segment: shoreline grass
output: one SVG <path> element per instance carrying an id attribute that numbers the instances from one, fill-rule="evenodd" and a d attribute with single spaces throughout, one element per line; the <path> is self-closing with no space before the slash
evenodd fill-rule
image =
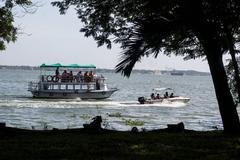
<path id="1" fill-rule="evenodd" d="M 0 127 L 0 159 L 82 159 L 168 159 L 175 159 L 179 160 L 184 159 L 186 160 L 191 159 L 227 159 L 240 159 L 240 135 L 233 135 L 225 134 L 221 131 L 210 131 L 206 132 L 186 130 L 177 133 L 164 129 L 155 130 L 147 132 L 140 132 L 134 133 L 130 131 L 117 131 L 101 129 L 99 132 L 90 132 L 83 129 L 71 129 L 57 130 L 57 129 L 41 131 L 19 129 L 7 127 Z"/>

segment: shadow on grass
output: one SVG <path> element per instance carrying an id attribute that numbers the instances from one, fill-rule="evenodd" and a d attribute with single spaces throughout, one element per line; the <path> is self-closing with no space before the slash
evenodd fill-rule
<path id="1" fill-rule="evenodd" d="M 227 159 L 238 159 L 240 156 L 240 136 L 225 134 L 221 131 L 212 131 L 204 132 L 189 130 L 185 130 L 183 124 L 169 125 L 168 128 L 149 131 L 139 132 L 138 130 L 126 131 L 119 131 L 103 129 L 100 127 L 95 128 L 90 126 L 77 129 L 71 129 L 35 130 L 29 130 L 7 127 L 3 124 L 0 124 L 0 159 L 81 159 L 168 159 Z"/>

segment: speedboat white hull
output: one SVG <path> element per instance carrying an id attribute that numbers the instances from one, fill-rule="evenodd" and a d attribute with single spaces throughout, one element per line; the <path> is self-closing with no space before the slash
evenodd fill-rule
<path id="1" fill-rule="evenodd" d="M 190 101 L 190 98 L 182 97 L 178 96 L 180 97 L 167 98 L 163 100 L 165 100 L 169 102 L 173 102 L 186 103 Z"/>
<path id="2" fill-rule="evenodd" d="M 186 103 L 190 101 L 190 98 L 183 97 L 177 96 L 175 97 L 169 98 L 153 99 L 148 99 L 143 97 L 139 97 L 138 100 L 140 104 L 160 104 L 164 103 L 162 104 L 171 103 Z"/>
<path id="3" fill-rule="evenodd" d="M 153 91 L 156 92 L 151 94 L 151 98 L 141 97 L 138 98 L 139 103 L 142 104 L 158 104 L 175 103 L 186 103 L 190 101 L 190 98 L 188 98 L 180 96 L 175 96 L 173 92 L 173 89 L 171 88 L 154 88 Z M 171 93 L 169 96 L 168 91 L 171 91 Z M 163 92 L 165 92 L 164 96 L 163 93 Z"/>

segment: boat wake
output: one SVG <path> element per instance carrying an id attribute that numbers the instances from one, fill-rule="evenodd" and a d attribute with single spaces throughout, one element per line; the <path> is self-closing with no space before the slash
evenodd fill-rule
<path id="1" fill-rule="evenodd" d="M 121 105 L 128 106 L 134 106 L 149 107 L 174 107 L 172 108 L 177 107 L 182 107 L 187 105 L 186 103 L 178 102 L 165 103 L 163 102 L 164 103 L 148 104 L 140 104 L 137 102 L 133 103 L 125 102 L 120 104 L 123 104 Z"/>
<path id="2" fill-rule="evenodd" d="M 12 107 L 41 108 L 71 108 L 92 107 L 112 108 L 121 107 L 173 107 L 173 108 L 186 106 L 186 104 L 185 103 L 175 102 L 169 103 L 149 104 L 140 104 L 136 101 L 123 101 L 103 100 L 94 100 L 68 99 L 41 99 L 23 98 L 20 98 L 16 99 L 8 99 L 10 100 L 4 99 L 0 100 L 0 107 Z"/>

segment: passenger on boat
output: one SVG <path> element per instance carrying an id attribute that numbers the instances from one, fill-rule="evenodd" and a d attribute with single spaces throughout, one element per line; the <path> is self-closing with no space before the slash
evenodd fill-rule
<path id="1" fill-rule="evenodd" d="M 97 76 L 97 75 L 94 71 L 93 73 L 93 79 L 96 80 Z"/>
<path id="2" fill-rule="evenodd" d="M 71 82 L 73 82 L 73 72 L 71 70 L 69 74 L 68 72 L 68 80 Z"/>
<path id="3" fill-rule="evenodd" d="M 96 90 L 100 90 L 100 84 L 98 78 L 96 81 Z"/>
<path id="4" fill-rule="evenodd" d="M 164 97 L 164 98 L 168 98 L 168 92 L 165 92 Z"/>
<path id="5" fill-rule="evenodd" d="M 94 79 L 94 75 L 92 71 L 90 71 L 89 75 L 90 81 L 93 81 Z"/>
<path id="6" fill-rule="evenodd" d="M 64 70 L 64 72 L 62 74 L 61 78 L 61 82 L 67 82 L 68 80 L 68 74 L 66 70 Z"/>
<path id="7" fill-rule="evenodd" d="M 88 72 L 87 70 L 84 74 L 84 81 L 86 82 L 90 82 L 91 81 L 90 77 L 88 73 Z"/>
<path id="8" fill-rule="evenodd" d="M 155 95 L 154 94 L 153 92 L 151 95 L 151 99 L 156 99 Z"/>
<path id="9" fill-rule="evenodd" d="M 55 73 L 56 76 L 58 77 L 60 75 L 59 71 L 59 67 L 57 67 Z"/>
<path id="10" fill-rule="evenodd" d="M 88 71 L 87 70 L 84 74 L 84 82 L 86 82 L 88 78 L 87 79 L 88 75 Z"/>
<path id="11" fill-rule="evenodd" d="M 159 94 L 157 94 L 156 99 L 160 99 L 161 98 Z"/>
<path id="12" fill-rule="evenodd" d="M 172 98 L 174 97 L 172 92 L 169 97 Z"/>
<path id="13" fill-rule="evenodd" d="M 53 80 L 54 82 L 58 82 L 60 77 L 59 68 L 60 67 L 57 67 L 55 72 L 55 76 L 53 76 Z"/>
<path id="14" fill-rule="evenodd" d="M 41 76 L 41 81 L 44 82 L 45 80 L 44 75 Z"/>
<path id="15" fill-rule="evenodd" d="M 84 78 L 81 71 L 80 70 L 77 74 L 77 82 L 83 82 Z"/>

